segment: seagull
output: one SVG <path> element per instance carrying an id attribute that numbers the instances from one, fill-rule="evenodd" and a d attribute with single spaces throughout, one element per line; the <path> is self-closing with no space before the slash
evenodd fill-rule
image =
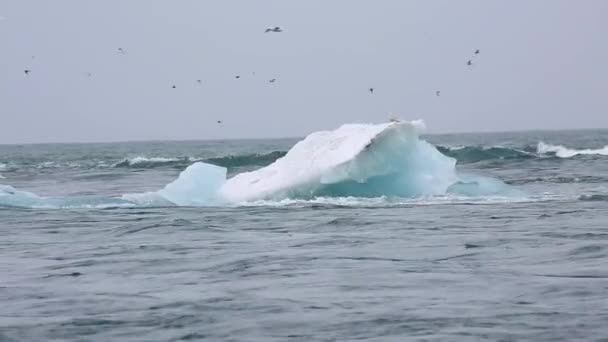
<path id="1" fill-rule="evenodd" d="M 118 48 L 118 52 L 122 54 L 125 54 L 126 53 L 123 48 Z"/>
<path id="2" fill-rule="evenodd" d="M 176 85 L 174 85 L 173 84 L 172 89 L 176 89 Z"/>
<path id="3" fill-rule="evenodd" d="M 436 91 L 436 96 L 440 96 L 440 91 Z"/>
<path id="4" fill-rule="evenodd" d="M 467 65 L 470 66 L 472 65 L 472 61 L 470 60 L 468 60 Z"/>
<path id="5" fill-rule="evenodd" d="M 269 83 L 273 83 L 276 82 L 276 78 L 272 78 L 274 79 L 269 80 Z"/>
<path id="6" fill-rule="evenodd" d="M 24 71 L 25 75 L 29 75 L 29 74 L 31 71 L 32 70 L 26 69 Z"/>
<path id="7" fill-rule="evenodd" d="M 374 88 L 369 88 L 369 91 L 372 95 L 374 91 Z"/>
<path id="8" fill-rule="evenodd" d="M 276 27 L 272 28 L 267 28 L 265 31 L 265 33 L 272 32 L 282 32 L 282 29 L 279 27 Z"/>
<path id="9" fill-rule="evenodd" d="M 223 121 L 219 120 L 218 119 L 217 124 L 222 124 L 222 122 Z"/>
<path id="10" fill-rule="evenodd" d="M 480 53 L 480 51 L 478 48 L 475 52 L 475 56 L 476 55 Z"/>
<path id="11" fill-rule="evenodd" d="M 238 79 L 241 77 L 238 75 L 236 75 L 235 78 Z"/>

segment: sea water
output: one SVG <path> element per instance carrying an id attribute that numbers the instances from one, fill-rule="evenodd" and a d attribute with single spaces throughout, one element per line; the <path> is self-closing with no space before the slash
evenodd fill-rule
<path id="1" fill-rule="evenodd" d="M 608 266 L 608 155 L 608 130 L 419 136 L 417 125 L 345 126 L 302 139 L 231 141 L 146 142 L 141 143 L 0 145 L 0 299 L 0 340 L 94 340 L 165 341 L 172 340 L 304 341 L 361 340 L 590 340 L 608 337 Z"/>

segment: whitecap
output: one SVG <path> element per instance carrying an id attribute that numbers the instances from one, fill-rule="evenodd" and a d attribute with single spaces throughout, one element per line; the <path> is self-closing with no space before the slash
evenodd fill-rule
<path id="1" fill-rule="evenodd" d="M 561 145 L 555 145 L 547 144 L 542 141 L 538 143 L 537 150 L 538 154 L 554 153 L 557 157 L 564 158 L 569 158 L 578 155 L 601 155 L 608 156 L 608 144 L 602 148 L 598 149 L 580 149 L 582 150 L 572 149 L 568 148 Z"/>

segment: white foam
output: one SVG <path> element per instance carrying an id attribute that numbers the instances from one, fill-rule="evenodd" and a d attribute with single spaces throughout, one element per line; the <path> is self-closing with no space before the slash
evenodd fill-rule
<path id="1" fill-rule="evenodd" d="M 537 149 L 537 153 L 541 154 L 550 153 L 555 153 L 556 156 L 562 158 L 569 158 L 578 155 L 601 155 L 608 156 L 608 144 L 602 148 L 598 149 L 581 149 L 583 150 L 570 149 L 561 145 L 556 145 L 546 144 L 542 141 L 538 143 Z"/>
<path id="2" fill-rule="evenodd" d="M 125 163 L 131 166 L 134 166 L 146 164 L 156 164 L 154 163 L 161 164 L 175 162 L 186 159 L 192 161 L 194 160 L 190 158 L 177 158 L 157 157 L 153 157 L 137 156 L 137 157 L 126 159 L 114 165 L 114 166 L 119 165 Z"/>
<path id="3" fill-rule="evenodd" d="M 441 204 L 492 204 L 515 203 L 525 203 L 549 200 L 560 199 L 564 197 L 550 196 L 502 196 L 498 195 L 482 196 L 473 197 L 464 195 L 448 194 L 443 195 L 408 198 L 389 198 L 384 196 L 380 197 L 367 198 L 355 197 L 317 197 L 313 199 L 306 200 L 300 199 L 262 200 L 238 203 L 234 206 L 241 207 L 258 207 L 262 206 L 277 207 L 287 207 L 292 206 L 301 207 L 305 207 L 313 205 L 329 205 L 351 207 L 381 207 L 426 206 Z"/>

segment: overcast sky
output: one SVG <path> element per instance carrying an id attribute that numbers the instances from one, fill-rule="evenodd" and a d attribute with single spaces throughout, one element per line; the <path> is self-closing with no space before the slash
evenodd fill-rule
<path id="1" fill-rule="evenodd" d="M 0 5 L 0 143 L 139 140 L 154 139 L 200 139 L 302 136 L 319 129 L 331 129 L 345 122 L 378 122 L 386 120 L 390 111 L 405 119 L 425 119 L 430 133 L 608 127 L 608 0 L 489 1 L 321 0 L 250 0 L 184 1 L 122 0 L 87 1 L 79 0 L 1 0 Z M 282 33 L 264 33 L 266 27 L 282 26 Z M 473 58 L 475 48 L 482 53 Z M 473 57 L 472 67 L 465 65 Z"/>

